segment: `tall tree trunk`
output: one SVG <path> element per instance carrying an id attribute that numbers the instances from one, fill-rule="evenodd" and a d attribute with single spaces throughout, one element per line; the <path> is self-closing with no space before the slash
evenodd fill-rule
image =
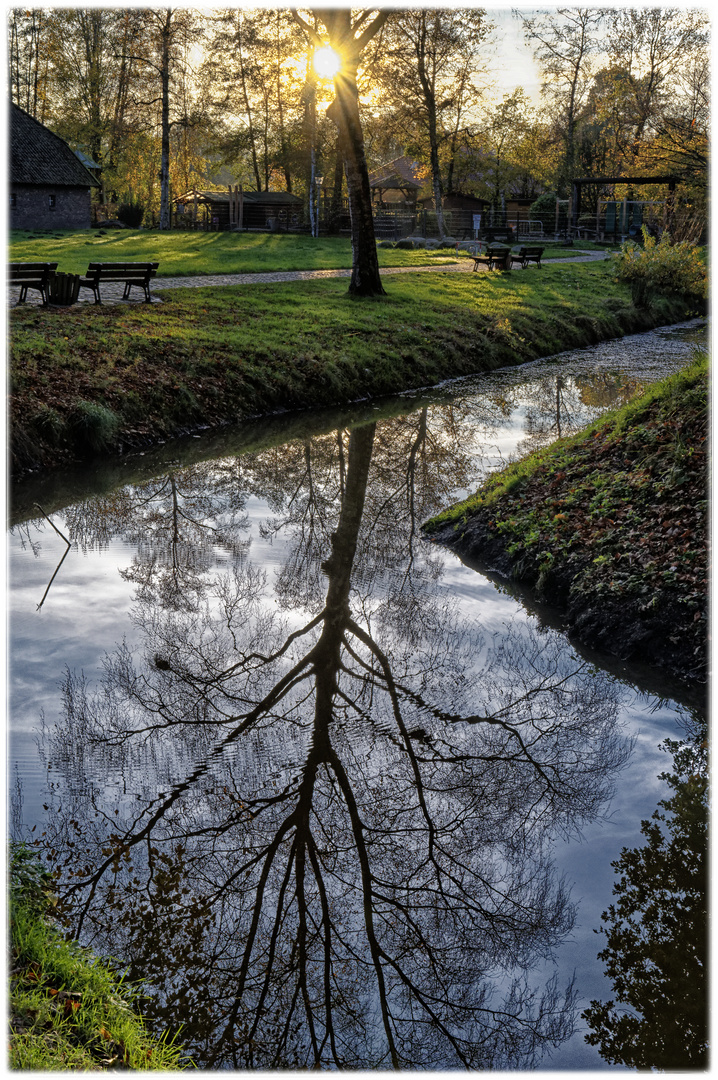
<path id="1" fill-rule="evenodd" d="M 440 166 L 438 154 L 438 143 L 435 111 L 432 107 L 429 113 L 430 161 L 432 173 L 432 184 L 439 239 L 443 240 L 446 235 L 445 231 L 443 211 L 443 197 Z"/>
<path id="2" fill-rule="evenodd" d="M 353 265 L 349 289 L 350 294 L 357 296 L 385 295 L 380 275 L 374 230 L 371 195 L 358 102 L 357 77 L 357 59 L 345 56 L 342 68 L 334 78 L 335 98 L 326 113 L 338 127 L 343 152 L 350 210 Z M 346 9 L 347 23 L 351 12 Z"/>
<path id="3" fill-rule="evenodd" d="M 291 172 L 289 162 L 289 151 L 284 120 L 284 106 L 282 94 L 281 79 L 281 73 L 278 66 L 276 90 L 277 94 L 280 144 L 280 150 L 286 187 L 287 192 L 292 193 L 292 185 Z"/>
<path id="4" fill-rule="evenodd" d="M 389 12 L 381 11 L 365 26 L 372 12 L 365 11 L 358 14 L 354 25 L 350 8 L 316 9 L 314 14 L 326 27 L 332 49 L 341 57 L 342 65 L 334 79 L 335 98 L 327 110 L 327 115 L 336 125 L 344 159 L 350 209 L 352 249 L 352 275 L 349 288 L 350 295 L 367 297 L 385 294 L 380 277 L 374 230 L 370 185 L 358 102 L 357 71 L 363 48 L 386 22 Z M 322 37 L 294 10 L 293 17 L 302 27 L 309 41 L 318 46 L 322 45 Z M 354 33 L 363 27 L 358 36 Z"/>
<path id="5" fill-rule="evenodd" d="M 170 24 L 173 13 L 168 9 L 161 33 L 161 90 L 162 94 L 161 107 L 161 152 L 160 175 L 160 214 L 159 227 L 161 231 L 167 231 L 171 228 L 169 197 L 169 163 L 170 141 L 169 103 L 170 55 Z"/>
<path id="6" fill-rule="evenodd" d="M 319 234 L 319 210 L 317 196 L 317 168 L 316 95 L 316 82 L 312 76 L 308 75 L 305 87 L 305 131 L 310 147 L 310 157 L 308 182 L 310 227 L 312 237 L 317 238 Z"/>
<path id="7" fill-rule="evenodd" d="M 334 175 L 332 195 L 330 207 L 330 231 L 334 234 L 339 233 L 341 224 L 343 182 L 344 176 L 344 156 L 341 147 L 341 140 L 340 133 L 337 131 L 336 144 L 336 151 Z"/>

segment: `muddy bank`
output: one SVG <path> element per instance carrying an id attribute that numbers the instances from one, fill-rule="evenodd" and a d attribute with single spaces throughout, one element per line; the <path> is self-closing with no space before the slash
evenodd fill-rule
<path id="1" fill-rule="evenodd" d="M 654 388 L 642 399 L 571 440 L 564 440 L 490 478 L 475 496 L 425 525 L 426 535 L 494 573 L 530 589 L 535 598 L 559 612 L 572 638 L 617 658 L 651 664 L 686 682 L 703 683 L 707 677 L 707 381 L 705 360 Z"/>
<path id="2" fill-rule="evenodd" d="M 430 539 L 450 548 L 476 568 L 503 579 L 520 583 L 538 602 L 556 611 L 570 639 L 621 660 L 648 664 L 686 682 L 704 683 L 707 678 L 707 649 L 705 639 L 705 616 L 700 619 L 700 633 L 696 634 L 695 613 L 690 614 L 677 601 L 665 598 L 657 609 L 649 610 L 640 596 L 612 596 L 600 593 L 592 595 L 572 589 L 591 560 L 560 566 L 544 577 L 521 556 L 508 554 L 506 545 L 490 526 L 487 514 L 477 513 L 458 531 L 448 523 L 432 533 Z"/>

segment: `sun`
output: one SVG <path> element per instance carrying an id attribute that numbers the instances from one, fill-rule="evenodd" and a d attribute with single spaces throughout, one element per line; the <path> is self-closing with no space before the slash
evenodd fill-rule
<path id="1" fill-rule="evenodd" d="M 322 78 L 333 78 L 339 70 L 341 66 L 341 59 L 337 53 L 329 46 L 325 46 L 315 51 L 313 61 L 314 67 L 317 74 Z"/>

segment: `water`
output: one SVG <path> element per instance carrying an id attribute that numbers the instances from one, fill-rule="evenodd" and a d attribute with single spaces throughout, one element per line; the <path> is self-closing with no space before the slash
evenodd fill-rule
<path id="1" fill-rule="evenodd" d="M 281 418 L 24 486 L 14 493 L 9 550 L 11 665 L 10 782 L 16 833 L 44 839 L 64 873 L 72 931 L 146 980 L 153 993 L 146 1010 L 159 1029 L 183 1024 L 182 1040 L 201 1066 L 215 1068 L 303 1067 L 315 1061 L 352 1068 L 602 1068 L 602 1061 L 571 1022 L 572 1008 L 612 994 L 596 958 L 599 917 L 611 901 L 612 858 L 640 840 L 639 825 L 667 792 L 658 774 L 671 766 L 659 743 L 685 734 L 696 699 L 653 672 L 575 652 L 550 620 L 419 535 L 422 521 L 475 488 L 484 474 L 515 455 L 574 430 L 637 388 L 687 362 L 706 331 L 693 326 L 666 330 L 335 414 Z"/>

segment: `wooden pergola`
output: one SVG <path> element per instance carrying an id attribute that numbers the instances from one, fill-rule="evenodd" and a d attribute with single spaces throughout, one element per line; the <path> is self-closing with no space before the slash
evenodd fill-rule
<path id="1" fill-rule="evenodd" d="M 666 184 L 669 189 L 669 200 L 672 204 L 676 186 L 680 181 L 676 176 L 669 175 L 665 176 L 643 177 L 622 176 L 612 177 L 593 177 L 576 179 L 572 181 L 571 216 L 571 225 L 574 230 L 578 228 L 578 222 L 581 211 L 581 200 L 582 188 L 586 186 L 606 186 L 614 184 L 627 184 L 639 186 L 643 185 Z"/>
<path id="2" fill-rule="evenodd" d="M 385 164 L 370 174 L 370 186 L 373 200 L 377 195 L 380 206 L 384 203 L 384 193 L 388 191 L 400 191 L 408 204 L 412 205 L 416 202 L 417 194 L 424 184 L 416 178 L 416 163 L 407 157 L 403 156 Z"/>

